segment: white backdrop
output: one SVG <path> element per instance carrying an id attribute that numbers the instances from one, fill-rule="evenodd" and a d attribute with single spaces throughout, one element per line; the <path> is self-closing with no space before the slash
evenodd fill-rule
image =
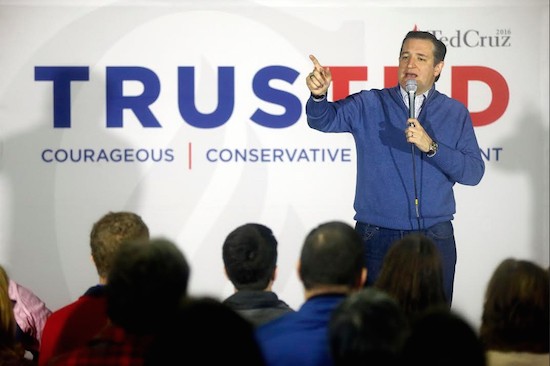
<path id="1" fill-rule="evenodd" d="M 396 66 L 401 39 L 413 28 L 435 32 L 448 46 L 447 60 L 437 88 L 448 95 L 463 98 L 477 122 L 476 132 L 486 163 L 486 175 L 477 187 L 456 186 L 457 212 L 454 222 L 458 248 L 458 260 L 453 307 L 478 326 L 485 284 L 497 264 L 506 257 L 526 258 L 548 267 L 549 243 L 549 87 L 549 1 L 459 1 L 249 1 L 0 1 L 0 146 L 0 261 L 15 280 L 35 291 L 53 311 L 78 297 L 98 280 L 90 256 L 88 238 L 92 223 L 108 211 L 131 210 L 142 215 L 154 235 L 175 240 L 192 263 L 191 293 L 225 297 L 233 291 L 223 272 L 220 248 L 227 233 L 245 222 L 260 222 L 272 228 L 279 241 L 279 276 L 274 289 L 296 309 L 304 299 L 294 268 L 307 231 L 324 221 L 341 220 L 353 224 L 352 202 L 355 183 L 355 150 L 350 135 L 323 134 L 307 128 L 303 110 L 308 94 L 304 78 L 312 67 L 307 55 L 313 53 L 324 65 L 368 67 L 368 78 L 344 85 L 351 91 L 384 86 L 384 69 Z M 473 68 L 489 71 L 505 82 L 505 88 L 492 89 L 490 83 L 462 73 Z M 75 66 L 79 76 L 63 84 L 60 75 Z M 85 152 L 88 159 L 64 160 L 63 155 Z M 260 158 L 236 159 L 237 153 L 255 154 Z M 122 72 L 139 71 L 140 83 Z M 188 112 L 196 108 L 197 114 L 210 115 L 201 120 Z M 123 108 L 135 96 L 134 110 Z M 214 114 L 223 103 L 226 115 Z M 117 92 L 116 78 L 126 78 Z M 125 150 L 128 155 L 123 160 L 115 153 Z"/>

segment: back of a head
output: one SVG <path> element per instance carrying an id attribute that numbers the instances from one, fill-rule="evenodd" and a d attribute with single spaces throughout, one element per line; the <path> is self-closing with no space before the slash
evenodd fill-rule
<path id="1" fill-rule="evenodd" d="M 306 290 L 326 286 L 344 286 L 355 288 L 360 285 L 359 281 L 364 267 L 364 249 L 360 235 L 348 223 L 335 221 L 322 224 L 310 231 L 306 238 L 302 248 L 300 259 L 300 277 Z"/>
<path id="2" fill-rule="evenodd" d="M 99 219 L 93 226 L 90 235 L 90 243 L 92 256 L 99 276 L 107 279 L 113 258 L 121 243 L 128 240 L 145 239 L 149 239 L 149 229 L 140 216 L 134 213 L 122 211 L 120 212 L 109 212 Z"/>
<path id="3" fill-rule="evenodd" d="M 113 261 L 113 267 L 109 275 L 107 287 L 107 313 L 112 322 L 132 333 L 141 334 L 154 333 L 162 326 L 170 322 L 171 318 L 175 312 L 180 298 L 186 294 L 190 271 L 187 261 L 183 254 L 175 244 L 165 239 L 156 239 L 152 240 L 138 240 L 126 242 L 121 245 Z"/>
<path id="4" fill-rule="evenodd" d="M 485 353 L 481 342 L 473 327 L 463 318 L 455 312 L 445 307 L 436 307 L 427 311 L 414 322 L 411 329 L 411 333 L 405 344 L 402 354 L 402 364 L 433 366 L 486 366 Z"/>
<path id="5" fill-rule="evenodd" d="M 443 274 L 441 257 L 433 241 L 422 234 L 410 234 L 392 244 L 384 259 L 380 273 L 374 285 L 388 293 L 396 299 L 404 311 L 407 317 L 412 321 L 419 314 L 430 307 L 446 304 L 446 299 L 443 284 Z"/>
<path id="6" fill-rule="evenodd" d="M 220 359 L 227 364 L 258 366 L 264 365 L 263 356 L 255 337 L 254 326 L 233 310 L 214 298 L 203 297 L 205 298 L 186 298 L 180 304 L 178 315 L 174 318 L 172 327 L 155 340 L 146 359 L 146 365 L 174 365 L 182 363 L 182 354 L 185 360 L 200 360 L 200 364 L 210 365 L 220 363 Z"/>
<path id="7" fill-rule="evenodd" d="M 480 333 L 481 338 L 487 350 L 545 353 L 549 353 L 549 330 L 550 326 L 549 317 L 549 307 L 550 295 L 548 271 L 531 261 L 508 258 L 502 261 L 493 273 L 486 290 Z"/>
<path id="8" fill-rule="evenodd" d="M 402 348 L 408 333 L 408 323 L 400 307 L 391 296 L 381 290 L 370 287 L 351 294 L 333 311 L 329 325 L 329 340 L 335 366 L 350 366 L 361 365 L 384 366 L 397 365 Z"/>
<path id="9" fill-rule="evenodd" d="M 248 223 L 237 228 L 230 233 L 226 238 L 222 249 L 224 265 L 229 279 L 238 290 L 264 290 L 268 285 L 272 278 L 275 270 L 277 259 L 277 241 L 272 232 L 268 227 L 260 224 Z"/>

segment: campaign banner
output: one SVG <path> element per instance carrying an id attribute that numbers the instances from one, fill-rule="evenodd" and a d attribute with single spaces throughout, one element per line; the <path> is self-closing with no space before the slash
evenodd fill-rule
<path id="1" fill-rule="evenodd" d="M 433 1 L 433 6 L 370 1 L 294 1 L 288 4 L 253 1 L 166 1 L 162 2 L 48 1 L 0 1 L 0 125 L 0 198 L 0 262 L 15 280 L 36 292 L 54 310 L 74 300 L 99 280 L 90 255 L 89 236 L 92 224 L 108 211 L 134 211 L 143 217 L 154 237 L 165 237 L 177 243 L 191 263 L 190 293 L 226 298 L 233 290 L 224 273 L 221 249 L 226 234 L 244 223 L 255 222 L 270 226 L 279 242 L 278 276 L 273 289 L 295 309 L 305 301 L 296 268 L 303 239 L 311 229 L 323 222 L 337 220 L 353 224 L 356 161 L 354 141 L 350 134 L 325 134 L 308 128 L 304 109 L 309 93 L 304 80 L 312 68 L 310 53 L 333 71 L 334 81 L 328 96 L 333 101 L 360 90 L 396 86 L 399 49 L 406 32 L 415 29 L 433 32 L 449 49 L 437 90 L 464 103 L 470 111 L 487 171 L 479 186 L 455 186 L 457 212 L 453 220 L 458 252 L 453 306 L 476 324 L 480 317 L 484 289 L 497 263 L 507 257 L 526 258 L 548 267 L 549 228 L 548 1 L 527 0 L 518 5 L 490 3 L 461 5 L 455 1 Z"/>

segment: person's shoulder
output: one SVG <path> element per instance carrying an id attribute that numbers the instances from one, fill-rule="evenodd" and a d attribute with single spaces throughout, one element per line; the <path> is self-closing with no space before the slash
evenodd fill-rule
<path id="1" fill-rule="evenodd" d="M 398 87 L 392 87 L 388 88 L 378 88 L 364 89 L 350 95 L 355 95 L 366 98 L 374 96 L 385 96 L 392 95 L 398 93 Z"/>
<path id="2" fill-rule="evenodd" d="M 44 303 L 34 292 L 10 278 L 8 290 L 10 299 L 25 303 L 30 302 L 37 302 Z"/>
<path id="3" fill-rule="evenodd" d="M 282 310 L 284 310 L 290 312 L 295 312 L 295 310 L 289 305 L 284 301 L 280 299 L 279 299 L 276 304 L 275 308 Z"/>
<path id="4" fill-rule="evenodd" d="M 240 304 L 242 301 L 243 296 L 244 298 L 244 291 L 237 291 L 228 296 L 224 299 L 222 301 L 223 304 L 227 305 L 232 306 L 238 303 Z"/>
<path id="5" fill-rule="evenodd" d="M 19 291 L 20 285 L 12 279 L 10 277 L 9 281 L 8 288 L 9 297 L 12 299 L 16 296 Z"/>
<path id="6" fill-rule="evenodd" d="M 288 306 L 275 305 L 268 307 L 259 307 L 247 309 L 237 310 L 243 317 L 251 322 L 257 327 L 272 321 L 278 318 L 286 315 L 295 311 Z"/>
<path id="7" fill-rule="evenodd" d="M 65 317 L 69 314 L 73 312 L 75 308 L 77 308 L 80 301 L 80 298 L 75 301 L 65 305 L 51 313 L 47 320 L 47 323 L 51 323 Z"/>
<path id="8" fill-rule="evenodd" d="M 10 279 L 9 292 L 9 297 L 14 303 L 14 307 L 13 309 L 16 319 L 20 319 L 25 318 L 30 327 L 34 326 L 39 327 L 41 323 L 51 315 L 52 311 L 47 306 L 43 300 L 27 288 Z"/>
<path id="9" fill-rule="evenodd" d="M 259 338 L 270 338 L 274 336 L 279 335 L 284 333 L 283 329 L 285 329 L 295 322 L 293 315 L 297 313 L 293 311 L 289 311 L 283 315 L 277 317 L 269 321 L 257 326 L 256 333 Z"/>
<path id="10" fill-rule="evenodd" d="M 57 319 L 65 317 L 75 312 L 82 311 L 89 309 L 99 308 L 103 310 L 105 308 L 107 300 L 105 294 L 103 293 L 100 295 L 90 295 L 90 289 L 85 294 L 81 295 L 78 299 L 56 310 L 52 313 L 48 319 Z"/>
<path id="11" fill-rule="evenodd" d="M 395 89 L 397 88 L 386 88 L 378 89 L 374 88 L 372 89 L 364 89 L 350 94 L 344 98 L 335 101 L 336 104 L 344 105 L 348 104 L 355 105 L 378 105 L 382 103 L 386 103 L 391 100 L 392 101 L 400 98 Z"/>
<path id="12" fill-rule="evenodd" d="M 429 93 L 428 100 L 431 100 L 436 101 L 439 103 L 445 103 L 449 105 L 453 105 L 457 107 L 466 108 L 466 106 L 460 101 L 459 100 L 449 96 L 446 94 L 441 92 L 436 89 L 432 89 Z"/>

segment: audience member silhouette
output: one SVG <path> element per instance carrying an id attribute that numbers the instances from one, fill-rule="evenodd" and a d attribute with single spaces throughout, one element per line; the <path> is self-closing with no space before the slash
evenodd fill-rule
<path id="1" fill-rule="evenodd" d="M 103 330 L 85 345 L 58 357 L 52 361 L 51 365 L 101 365 L 105 366 L 124 365 L 140 366 L 144 364 L 146 354 L 151 343 L 156 336 L 170 329 L 177 314 L 178 305 L 182 297 L 186 295 L 190 271 L 186 258 L 174 243 L 164 239 L 138 240 L 122 243 L 113 260 L 106 287 L 107 311 L 110 322 Z"/>
<path id="2" fill-rule="evenodd" d="M 351 294 L 333 311 L 329 325 L 329 339 L 333 358 L 335 366 L 391 366 L 399 364 L 402 348 L 408 335 L 408 322 L 400 306 L 392 297 L 381 290 L 374 287 L 369 287 Z"/>
<path id="3" fill-rule="evenodd" d="M 402 308 L 407 318 L 412 322 L 417 316 L 430 307 L 447 304 L 444 291 L 441 259 L 437 248 L 430 238 L 417 233 L 407 235 L 393 244 L 385 256 L 379 276 L 373 285 L 384 291 L 395 298 Z"/>
<path id="4" fill-rule="evenodd" d="M 407 340 L 403 349 L 401 364 L 406 365 L 441 366 L 486 366 L 486 360 L 482 344 L 475 330 L 462 316 L 445 306 L 430 308 L 421 314 L 413 323 L 410 335 Z"/>
<path id="5" fill-rule="evenodd" d="M 364 250 L 360 236 L 351 226 L 343 222 L 327 222 L 313 229 L 307 236 L 302 247 L 298 269 L 299 277 L 304 287 L 305 301 L 298 311 L 280 317 L 257 328 L 256 335 L 268 366 L 281 365 L 320 366 L 333 364 L 328 339 L 328 325 L 331 313 L 348 294 L 363 287 L 366 277 L 363 254 Z"/>
<path id="6" fill-rule="evenodd" d="M 91 255 L 99 277 L 99 284 L 91 287 L 77 300 L 52 313 L 46 322 L 42 338 L 39 361 L 40 366 L 46 365 L 49 360 L 55 356 L 84 345 L 106 325 L 108 319 L 106 311 L 106 298 L 105 285 L 112 266 L 113 259 L 122 243 L 128 240 L 149 239 L 149 229 L 140 216 L 132 212 L 110 212 L 106 214 L 93 224 L 90 234 Z"/>
<path id="7" fill-rule="evenodd" d="M 270 228 L 260 224 L 248 223 L 238 227 L 229 234 L 224 241 L 222 253 L 226 273 L 236 292 L 222 302 L 233 309 L 256 326 L 260 325 L 289 312 L 294 311 L 285 302 L 279 299 L 276 293 L 271 290 L 277 274 L 277 241 Z"/>
<path id="8" fill-rule="evenodd" d="M 488 283 L 485 295 L 480 332 L 481 339 L 487 352 L 488 366 L 495 366 L 550 365 L 549 346 L 549 331 L 550 327 L 549 318 L 549 276 L 548 271 L 531 261 L 509 258 L 504 260 L 498 265 Z"/>
<path id="9" fill-rule="evenodd" d="M 46 305 L 42 299 L 41 299 L 29 289 L 23 286 L 10 278 L 9 281 L 9 296 L 13 303 L 13 310 L 16 322 L 16 339 L 21 342 L 27 351 L 32 354 L 33 360 L 37 360 L 39 355 L 40 343 L 44 326 L 46 321 L 51 314 L 51 310 Z"/>
<path id="10" fill-rule="evenodd" d="M 231 365 L 261 366 L 265 365 L 261 352 L 254 335 L 254 326 L 234 310 L 215 299 L 207 297 L 187 299 L 181 302 L 178 314 L 172 321 L 172 326 L 155 339 L 146 357 L 145 365 L 150 366 L 184 364 L 192 360 L 201 365 L 216 365 L 222 362 Z"/>
<path id="11" fill-rule="evenodd" d="M 9 278 L 3 267 L 0 266 L 0 365 L 5 366 L 18 366 L 35 365 L 35 363 L 29 359 L 25 358 L 25 347 L 16 338 L 16 322 L 13 311 L 13 303 L 9 296 Z"/>

